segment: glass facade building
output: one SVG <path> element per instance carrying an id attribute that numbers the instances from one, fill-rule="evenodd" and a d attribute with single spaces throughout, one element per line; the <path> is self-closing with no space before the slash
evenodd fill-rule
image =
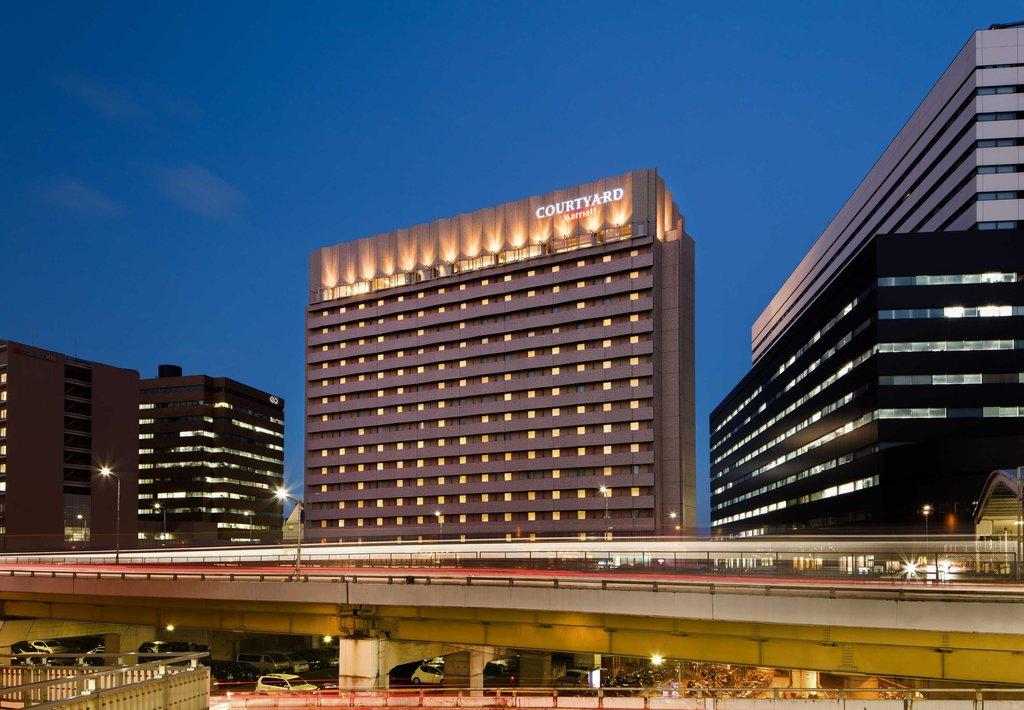
<path id="1" fill-rule="evenodd" d="M 753 535 L 807 529 L 923 526 L 922 508 L 929 504 L 935 530 L 958 531 L 970 528 L 974 504 L 991 469 L 1024 465 L 1024 190 L 1024 28 L 1002 28 L 975 32 L 866 177 L 751 328 L 753 368 L 710 415 L 711 517 L 714 531 L 732 535 Z"/>

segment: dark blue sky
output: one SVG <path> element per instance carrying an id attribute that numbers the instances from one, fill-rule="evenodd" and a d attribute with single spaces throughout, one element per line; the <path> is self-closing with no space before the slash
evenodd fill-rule
<path id="1" fill-rule="evenodd" d="M 0 336 L 152 373 L 159 362 L 179 362 L 188 371 L 228 375 L 287 398 L 287 479 L 295 484 L 302 476 L 303 323 L 307 254 L 316 247 L 507 201 L 638 167 L 657 166 L 679 202 L 697 246 L 698 453 L 702 519 L 707 521 L 707 414 L 750 365 L 749 326 L 974 29 L 1021 18 L 1020 3 L 578 3 L 162 3 L 34 3 L 6 4 L 0 24 Z"/>

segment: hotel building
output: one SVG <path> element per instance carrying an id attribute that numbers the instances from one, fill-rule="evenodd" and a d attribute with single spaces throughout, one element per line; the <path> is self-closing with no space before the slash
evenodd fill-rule
<path id="1" fill-rule="evenodd" d="M 137 524 L 136 509 L 138 458 L 138 373 L 18 343 L 0 340 L 0 544 L 7 551 L 113 548 L 117 538 L 116 509 L 120 508 L 120 541 L 122 548 L 135 545 Z M 106 466 L 120 479 L 120 507 L 117 503 L 117 480 L 99 473 Z"/>
<path id="2" fill-rule="evenodd" d="M 665 534 L 694 525 L 693 243 L 668 189 L 655 170 L 646 169 L 317 250 L 310 258 L 310 301 L 306 315 L 306 538 L 313 540 L 488 538 L 594 534 L 610 536 Z"/>
<path id="3" fill-rule="evenodd" d="M 140 476 L 138 496 L 140 539 L 168 545 L 213 545 L 231 543 L 272 543 L 281 541 L 282 507 L 274 492 L 283 485 L 284 405 L 283 399 L 228 378 L 183 374 L 180 366 L 160 365 L 157 378 L 141 380 L 138 416 Z"/>
<path id="4" fill-rule="evenodd" d="M 1024 464 L 1024 116 L 1024 28 L 994 26 L 971 37 L 754 324 L 751 335 L 753 368 L 711 414 L 711 519 L 715 531 L 736 536 L 818 528 L 923 527 L 927 510 L 933 531 L 966 530 L 989 471 Z"/>

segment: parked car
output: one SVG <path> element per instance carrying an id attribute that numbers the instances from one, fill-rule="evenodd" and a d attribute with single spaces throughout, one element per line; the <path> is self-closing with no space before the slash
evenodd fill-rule
<path id="1" fill-rule="evenodd" d="M 302 673 L 311 670 L 311 667 L 309 663 L 302 655 L 297 652 L 292 651 L 282 652 L 282 653 L 288 660 L 291 665 L 290 669 L 292 673 Z"/>
<path id="2" fill-rule="evenodd" d="M 484 687 L 515 687 L 519 685 L 519 668 L 517 659 L 505 659 L 501 660 L 488 662 L 485 666 L 483 674 Z"/>
<path id="3" fill-rule="evenodd" d="M 338 667 L 340 663 L 340 653 L 338 648 L 322 647 L 312 651 L 319 657 L 320 657 L 324 666 Z"/>
<path id="4" fill-rule="evenodd" d="M 116 656 L 105 656 L 106 650 L 105 645 L 101 644 L 85 652 L 85 658 L 83 658 L 83 662 L 88 665 L 97 666 L 101 666 L 109 664 L 112 665 L 116 660 Z"/>
<path id="5" fill-rule="evenodd" d="M 412 673 L 411 682 L 416 685 L 424 684 L 425 685 L 439 685 L 443 683 L 444 677 L 444 671 L 437 665 L 423 663 Z"/>
<path id="6" fill-rule="evenodd" d="M 11 645 L 11 653 L 14 657 L 10 661 L 11 665 L 43 665 L 46 658 L 47 654 L 38 650 L 29 641 L 19 641 Z"/>
<path id="7" fill-rule="evenodd" d="M 258 692 L 313 692 L 318 690 L 317 686 L 294 674 L 279 673 L 260 676 L 255 689 Z"/>
<path id="8" fill-rule="evenodd" d="M 589 687 L 591 671 L 586 669 L 570 668 L 565 670 L 565 674 L 553 681 L 553 686 L 561 688 Z"/>
<path id="9" fill-rule="evenodd" d="M 63 654 L 68 652 L 66 647 L 58 641 L 48 640 L 37 640 L 29 642 L 37 651 L 52 654 Z"/>
<path id="10" fill-rule="evenodd" d="M 289 659 L 282 654 L 274 652 L 248 652 L 244 653 L 238 653 L 235 661 L 260 673 L 270 673 L 291 672 L 291 663 Z"/>
<path id="11" fill-rule="evenodd" d="M 209 667 L 214 686 L 225 685 L 229 686 L 239 684 L 255 682 L 260 675 L 251 668 L 235 661 L 207 660 L 205 664 Z"/>
<path id="12" fill-rule="evenodd" d="M 318 670 L 324 668 L 327 664 L 325 658 L 312 649 L 301 649 L 295 652 L 294 652 L 303 658 L 308 664 L 309 670 Z"/>
<path id="13" fill-rule="evenodd" d="M 182 641 L 165 641 L 155 640 L 153 641 L 145 642 L 138 647 L 138 653 L 143 654 L 165 654 L 169 655 L 174 654 L 189 653 L 192 649 L 190 643 Z M 150 658 L 148 659 L 139 659 L 143 662 L 157 659 Z"/>

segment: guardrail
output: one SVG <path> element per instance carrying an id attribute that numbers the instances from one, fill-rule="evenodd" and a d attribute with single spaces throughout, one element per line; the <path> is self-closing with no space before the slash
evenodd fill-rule
<path id="1" fill-rule="evenodd" d="M 606 579 L 594 577 L 548 576 L 541 577 L 479 574 L 467 575 L 452 574 L 434 575 L 412 570 L 395 573 L 387 572 L 295 574 L 289 569 L 279 573 L 236 571 L 195 572 L 179 571 L 130 571 L 30 570 L 13 569 L 0 573 L 0 579 L 11 578 L 147 581 L 252 582 L 297 582 L 309 584 L 353 584 L 506 587 L 588 590 L 641 591 L 668 593 L 699 592 L 711 594 L 724 593 L 779 597 L 794 596 L 839 599 L 843 598 L 906 601 L 933 601 L 939 596 L 944 601 L 1024 603 L 1024 591 L 1021 587 L 981 586 L 955 586 L 926 582 L 907 584 L 897 582 L 850 585 L 809 584 L 789 581 L 757 579 L 724 581 L 697 579 L 653 579 L 621 577 Z"/>
<path id="2" fill-rule="evenodd" d="M 617 550 L 604 552 L 586 551 L 518 551 L 484 550 L 369 553 L 365 552 L 303 552 L 303 566 L 320 569 L 345 567 L 368 568 L 430 568 L 502 570 L 554 570 L 608 573 L 651 572 L 680 575 L 721 576 L 769 576 L 785 579 L 921 580 L 946 583 L 1017 582 L 1019 564 L 1014 552 L 974 549 L 967 543 L 945 543 L 945 550 L 923 549 L 910 542 L 886 550 L 864 551 L 749 552 L 725 549 L 694 551 Z M 122 557 L 122 565 L 168 566 L 208 565 L 237 568 L 294 565 L 295 550 L 281 549 L 274 553 L 213 555 L 197 551 L 195 555 L 154 553 L 135 557 Z M 65 555 L 18 556 L 12 564 L 109 565 L 109 555 Z"/>
<path id="3" fill-rule="evenodd" d="M 204 708 L 209 689 L 209 670 L 198 663 L 207 653 L 161 654 L 113 653 L 108 654 L 53 654 L 52 659 L 72 660 L 72 665 L 12 665 L 0 667 L 0 702 L 4 707 L 67 708 L 79 702 L 104 697 L 106 706 L 127 708 L 142 707 L 158 708 L 164 706 L 152 704 L 154 692 L 165 698 L 169 689 L 156 687 L 163 681 L 174 688 L 174 695 L 191 701 L 179 706 Z M 117 665 L 96 667 L 85 663 L 98 657 L 115 657 Z M 37 654 L 0 654 L 0 659 L 20 660 Z M 128 699 L 141 701 L 142 705 L 127 703 Z M 142 662 L 128 665 L 129 660 Z"/>
<path id="4" fill-rule="evenodd" d="M 921 704 L 936 710 L 981 710 L 985 705 L 1002 710 L 1019 710 L 1024 702 L 1024 688 L 860 688 L 838 689 L 816 688 L 609 688 L 597 689 L 575 688 L 444 689 L 415 691 L 350 689 L 312 693 L 265 693 L 237 692 L 211 695 L 210 710 L 265 707 L 449 708 L 519 708 L 530 710 L 550 708 L 629 710 L 687 710 L 735 707 L 750 708 L 752 702 L 761 705 L 766 703 L 779 708 L 806 708 L 810 703 L 821 702 L 844 708 L 849 701 L 856 710 L 903 710 Z"/>

